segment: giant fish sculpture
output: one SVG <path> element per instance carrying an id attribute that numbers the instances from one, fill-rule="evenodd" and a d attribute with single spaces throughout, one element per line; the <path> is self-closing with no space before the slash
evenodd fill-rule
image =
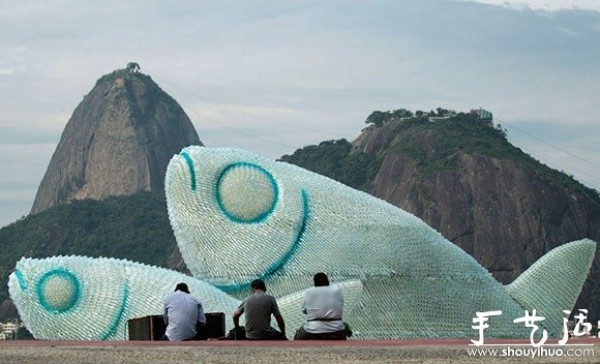
<path id="1" fill-rule="evenodd" d="M 360 338 L 477 337 L 472 323 L 478 312 L 502 310 L 502 315 L 490 317 L 486 337 L 527 337 L 532 330 L 513 320 L 535 310 L 546 319 L 538 324 L 554 336 L 561 334 L 563 311 L 573 307 L 588 273 L 597 244 L 589 239 L 564 245 L 551 251 L 509 286 L 502 285 L 473 258 L 418 218 L 386 202 L 325 177 L 292 165 L 267 159 L 251 152 L 235 149 L 215 149 L 191 146 L 172 158 L 167 170 L 165 185 L 169 217 L 181 252 L 187 266 L 194 275 L 237 297 L 244 296 L 251 281 L 257 277 L 265 279 L 274 295 L 284 295 L 309 287 L 314 272 L 325 271 L 335 280 L 362 279 L 364 294 L 358 308 L 346 318 Z"/>
<path id="2" fill-rule="evenodd" d="M 228 330 L 234 325 L 229 315 L 239 306 L 240 301 L 207 283 L 174 271 L 124 260 L 70 256 L 61 256 L 41 259 L 22 258 L 9 278 L 9 292 L 23 322 L 36 339 L 71 340 L 128 340 L 127 321 L 131 318 L 162 314 L 164 297 L 172 292 L 177 283 L 184 282 L 189 286 L 191 294 L 201 299 L 205 312 L 225 312 Z M 280 310 L 290 329 L 299 327 L 305 318 L 301 311 L 303 292 L 298 292 L 278 299 Z M 361 295 L 362 285 L 359 280 L 338 283 L 346 299 L 346 311 L 350 311 Z"/>

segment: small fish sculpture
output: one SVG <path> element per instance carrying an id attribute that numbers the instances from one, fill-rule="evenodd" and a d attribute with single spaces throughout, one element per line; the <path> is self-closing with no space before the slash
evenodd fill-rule
<path id="1" fill-rule="evenodd" d="M 240 300 L 233 297 L 204 281 L 170 270 L 128 261 L 109 258 L 94 258 L 75 256 L 57 256 L 42 259 L 22 258 L 9 278 L 9 293 L 27 329 L 38 339 L 61 340 L 128 340 L 128 319 L 152 315 L 162 315 L 164 297 L 172 292 L 177 283 L 182 282 L 187 284 L 192 295 L 200 299 L 205 312 L 222 312 L 226 314 L 226 325 L 228 330 L 234 326 L 230 314 L 240 305 Z M 289 329 L 295 329 L 300 326 L 305 318 L 301 311 L 301 305 L 304 292 L 296 292 L 278 300 L 279 307 Z M 362 294 L 362 284 L 358 279 L 338 283 L 347 301 L 346 309 L 349 313 Z"/>
<path id="2" fill-rule="evenodd" d="M 538 324 L 554 336 L 561 334 L 563 311 L 573 307 L 590 268 L 596 249 L 596 243 L 586 239 L 561 246 L 548 253 L 509 286 L 503 286 L 473 258 L 414 215 L 377 198 L 296 166 L 271 160 L 251 152 L 228 148 L 220 149 L 191 146 L 172 158 L 167 170 L 165 185 L 169 217 L 182 255 L 192 274 L 237 297 L 243 297 L 252 279 L 263 278 L 276 295 L 286 295 L 308 287 L 315 272 L 324 271 L 335 280 L 361 279 L 365 291 L 358 307 L 348 318 L 358 338 L 473 338 L 479 333 L 472 326 L 478 312 L 502 310 L 502 315 L 490 317 L 486 337 L 527 337 L 532 330 L 512 321 L 534 310 L 546 319 Z"/>

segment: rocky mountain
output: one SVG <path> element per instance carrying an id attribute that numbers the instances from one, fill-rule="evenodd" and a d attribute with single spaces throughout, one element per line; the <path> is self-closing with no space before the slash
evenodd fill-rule
<path id="1" fill-rule="evenodd" d="M 301 149 L 281 159 L 308 168 L 370 193 L 416 215 L 473 256 L 501 282 L 508 284 L 550 249 L 570 241 L 587 238 L 600 242 L 600 198 L 598 192 L 585 187 L 570 177 L 538 162 L 508 142 L 502 129 L 488 120 L 483 120 L 475 113 L 463 113 L 445 117 L 389 117 L 368 127 L 351 143 L 344 140 L 327 142 Z M 590 276 L 577 305 L 594 311 L 600 301 L 600 253 L 597 253 Z"/>
<path id="2" fill-rule="evenodd" d="M 51 207 L 71 201 L 89 198 L 99 200 L 109 196 L 128 195 L 141 191 L 164 192 L 164 175 L 169 159 L 184 147 L 190 145 L 202 145 L 190 120 L 178 103 L 166 93 L 148 76 L 141 73 L 136 63 L 130 63 L 126 69 L 117 70 L 100 78 L 90 92 L 76 108 L 66 126 L 37 192 L 31 212 L 38 213 Z"/>

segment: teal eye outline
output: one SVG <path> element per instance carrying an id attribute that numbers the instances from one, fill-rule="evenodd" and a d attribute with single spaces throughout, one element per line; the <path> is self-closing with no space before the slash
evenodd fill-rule
<path id="1" fill-rule="evenodd" d="M 308 192 L 304 189 L 301 190 L 302 204 L 302 209 L 303 209 L 300 221 L 296 235 L 289 250 L 272 264 L 264 271 L 259 275 L 258 279 L 265 279 L 277 274 L 279 270 L 283 268 L 299 249 L 309 222 L 310 217 L 309 198 Z M 250 280 L 245 282 L 240 282 L 228 284 L 219 284 L 211 283 L 216 287 L 226 292 L 233 292 L 248 288 L 252 285 Z"/>
<path id="2" fill-rule="evenodd" d="M 76 306 L 80 299 L 81 291 L 81 284 L 78 278 L 74 274 L 63 268 L 57 268 L 47 272 L 38 280 L 37 287 L 37 293 L 40 304 L 46 311 L 56 314 L 64 313 L 70 311 Z M 71 283 L 73 288 L 72 296 L 70 302 L 64 307 L 57 307 L 46 300 L 44 293 L 44 288 L 49 278 L 59 277 L 65 279 Z"/>
<path id="3" fill-rule="evenodd" d="M 220 173 L 217 179 L 215 196 L 217 204 L 222 213 L 230 220 L 238 223 L 251 224 L 263 222 L 265 220 L 271 215 L 276 208 L 279 197 L 279 188 L 275 179 L 270 172 L 269 172 L 264 168 L 256 164 L 248 162 L 238 162 L 229 165 Z M 221 182 L 226 175 L 233 170 L 242 167 L 246 167 L 254 169 L 265 175 L 270 184 L 273 191 L 274 198 L 270 207 L 253 218 L 245 219 L 239 217 L 227 210 L 223 203 L 220 190 Z"/>

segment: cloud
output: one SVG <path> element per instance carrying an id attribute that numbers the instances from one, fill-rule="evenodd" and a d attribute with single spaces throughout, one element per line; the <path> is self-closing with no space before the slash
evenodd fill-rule
<path id="1" fill-rule="evenodd" d="M 14 221 L 20 217 L 28 214 L 33 202 L 35 196 L 35 192 L 45 172 L 56 144 L 46 143 L 40 143 L 38 144 L 27 142 L 23 144 L 15 142 L 7 143 L 4 141 L 0 141 L 0 170 L 4 172 L 0 174 L 0 227 Z"/>
<path id="2" fill-rule="evenodd" d="M 578 33 L 570 29 L 564 28 L 559 27 L 558 30 L 566 34 L 575 38 L 578 37 Z"/>
<path id="3" fill-rule="evenodd" d="M 596 125 L 597 97 L 600 93 L 598 33 L 600 29 L 600 1 L 471 1 L 407 0 L 364 2 L 360 0 L 284 2 L 280 1 L 242 2 L 237 1 L 159 2 L 107 0 L 101 3 L 66 0 L 50 0 L 42 2 L 7 2 L 0 6 L 0 34 L 12 34 L 0 39 L 0 111 L 0 176 L 23 175 L 32 197 L 70 115 L 99 77 L 134 61 L 183 107 L 194 123 L 201 140 L 209 146 L 245 147 L 275 159 L 302 146 L 330 139 L 357 137 L 371 111 L 403 108 L 429 110 L 438 106 L 461 111 L 480 106 L 490 110 L 500 119 L 522 128 L 561 129 L 542 136 L 556 145 L 600 161 L 590 150 L 597 150 L 597 137 L 583 138 L 581 131 Z M 0 196 L 12 189 L 0 181 Z M 560 160 L 557 169 L 568 169 L 571 164 Z M 522 139 L 515 142 L 534 147 L 534 141 Z M 581 145 L 569 142 L 571 138 L 582 140 Z M 36 150 L 23 159 L 24 150 Z M 523 11 L 513 11 L 519 3 Z"/>
<path id="4" fill-rule="evenodd" d="M 223 123 L 228 124 L 233 127 L 236 127 L 235 120 L 247 119 L 256 121 L 267 127 L 276 125 L 278 120 L 289 118 L 295 113 L 295 109 L 275 106 L 252 106 L 218 103 L 205 103 L 201 102 L 191 107 L 186 109 L 186 112 L 204 123 L 207 122 L 216 125 Z"/>
<path id="5" fill-rule="evenodd" d="M 552 12 L 568 10 L 584 10 L 600 12 L 600 2 L 596 0 L 518 0 L 456 0 L 454 1 L 474 2 L 491 5 L 496 5 L 519 10 L 527 9 L 544 11 L 548 12 Z"/>

